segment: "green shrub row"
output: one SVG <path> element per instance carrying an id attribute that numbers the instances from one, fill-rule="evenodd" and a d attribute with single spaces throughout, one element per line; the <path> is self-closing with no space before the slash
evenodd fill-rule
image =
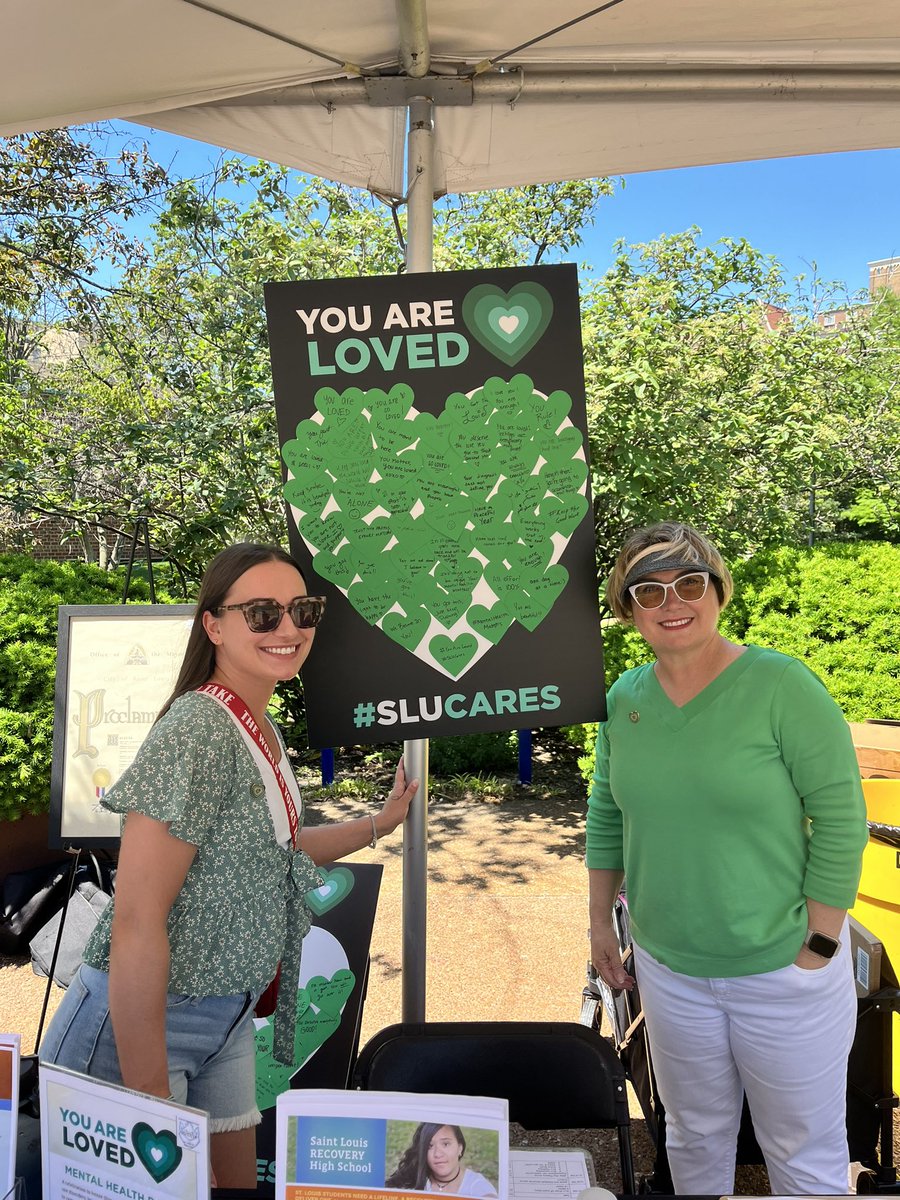
<path id="1" fill-rule="evenodd" d="M 78 563 L 37 562 L 26 555 L 0 554 L 0 819 L 16 819 L 26 813 L 43 813 L 49 808 L 58 620 L 59 605 L 120 604 L 125 574 Z M 132 580 L 129 594 L 132 600 L 147 602 L 150 593 L 143 580 Z"/>

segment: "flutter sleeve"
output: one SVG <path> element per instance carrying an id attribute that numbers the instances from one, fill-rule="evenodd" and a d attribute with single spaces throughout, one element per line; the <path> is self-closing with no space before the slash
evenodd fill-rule
<path id="1" fill-rule="evenodd" d="M 168 822 L 171 835 L 196 846 L 203 845 L 215 825 L 234 774 L 234 744 L 229 715 L 202 697 L 191 694 L 177 699 L 164 717 L 153 726 L 132 763 L 102 801 L 103 807 L 115 813 L 139 812 L 158 821 Z"/>

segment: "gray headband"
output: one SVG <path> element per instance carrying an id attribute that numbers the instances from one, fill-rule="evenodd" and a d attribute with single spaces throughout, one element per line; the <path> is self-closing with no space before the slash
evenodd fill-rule
<path id="1" fill-rule="evenodd" d="M 682 555 L 673 555 L 663 550 L 643 557 L 631 569 L 623 582 L 620 599 L 625 602 L 628 587 L 650 573 L 681 569 L 708 572 L 711 577 L 721 582 L 721 578 L 718 572 L 706 562 L 688 560 Z"/>

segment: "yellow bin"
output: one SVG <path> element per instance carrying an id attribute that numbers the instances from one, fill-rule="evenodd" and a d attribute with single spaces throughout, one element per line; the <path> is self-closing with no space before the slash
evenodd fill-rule
<path id="1" fill-rule="evenodd" d="M 870 839 L 864 853 L 862 873 L 857 900 L 850 914 L 868 929 L 882 944 L 895 974 L 900 978 L 900 849 Z M 868 779 L 862 781 L 869 821 L 900 827 L 900 779 Z M 893 1020 L 893 1091 L 900 1093 L 900 1014 L 895 1013 Z"/>

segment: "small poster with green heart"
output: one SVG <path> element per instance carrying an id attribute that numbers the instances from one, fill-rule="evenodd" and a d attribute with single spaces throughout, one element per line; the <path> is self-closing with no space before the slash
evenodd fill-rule
<path id="1" fill-rule="evenodd" d="M 268 284 L 266 301 L 290 543 L 313 592 L 327 596 L 327 609 L 304 673 L 310 741 L 315 746 L 381 742 L 470 732 L 584 722 L 603 717 L 602 655 L 576 267 L 565 264 L 542 267 Z"/>
<path id="2" fill-rule="evenodd" d="M 210 1173 L 208 1116 L 206 1112 L 142 1094 L 53 1065 L 41 1064 L 40 1081 L 42 1193 L 45 1200 L 107 1200 L 112 1196 L 162 1200 L 190 1200 L 210 1194 Z"/>

